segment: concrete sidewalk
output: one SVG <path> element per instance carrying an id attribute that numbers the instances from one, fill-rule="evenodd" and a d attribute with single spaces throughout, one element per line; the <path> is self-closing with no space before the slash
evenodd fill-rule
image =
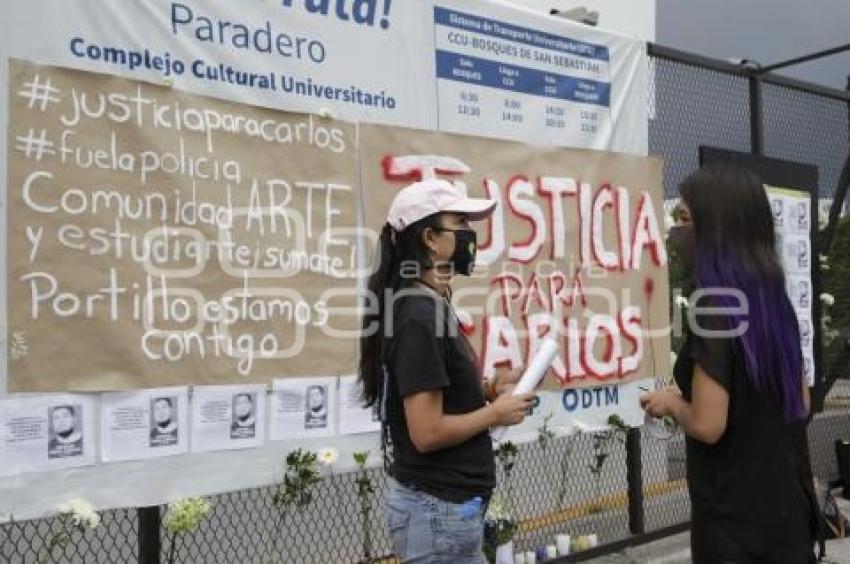
<path id="1" fill-rule="evenodd" d="M 629 548 L 620 553 L 587 561 L 596 564 L 689 564 L 691 561 L 689 544 L 690 540 L 690 533 L 686 532 L 647 544 Z"/>
<path id="2" fill-rule="evenodd" d="M 691 564 L 691 556 L 689 546 L 689 533 L 683 533 L 658 541 L 627 549 L 622 553 L 586 561 L 595 564 Z M 850 564 L 850 538 L 839 539 L 827 541 L 827 554 L 823 564 Z"/>

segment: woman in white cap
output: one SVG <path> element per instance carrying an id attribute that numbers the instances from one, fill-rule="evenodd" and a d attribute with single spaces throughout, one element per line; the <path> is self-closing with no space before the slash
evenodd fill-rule
<path id="1" fill-rule="evenodd" d="M 450 280 L 454 274 L 469 275 L 474 265 L 477 240 L 469 222 L 487 218 L 497 205 L 495 201 L 469 198 L 448 181 L 432 179 L 414 183 L 400 191 L 393 202 L 379 240 L 375 269 L 371 279 L 361 341 L 360 375 L 367 405 L 379 404 L 382 417 L 382 445 L 389 475 L 393 478 L 386 502 L 387 519 L 395 552 L 402 562 L 482 564 L 483 510 L 495 485 L 495 466 L 489 427 L 520 424 L 531 405 L 532 395 L 507 394 L 516 380 L 516 372 L 496 378 L 483 385 L 476 357 L 451 308 Z"/>

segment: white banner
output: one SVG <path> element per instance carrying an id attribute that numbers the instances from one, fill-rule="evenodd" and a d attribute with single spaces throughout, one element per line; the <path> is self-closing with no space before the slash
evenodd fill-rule
<path id="1" fill-rule="evenodd" d="M 33 0 L 0 4 L 0 127 L 0 177 L 7 184 L 9 58 L 98 72 L 172 87 L 187 92 L 288 111 L 332 114 L 346 120 L 450 131 L 550 145 L 569 146 L 647 154 L 646 43 L 490 1 L 418 0 L 353 0 L 323 3 L 294 0 L 230 2 L 223 0 L 112 2 L 104 0 Z M 17 446 L 0 454 L 19 458 L 6 468 L 16 476 L 0 481 L 0 521 L 51 515 L 65 497 L 84 497 L 99 508 L 158 504 L 189 495 L 207 495 L 277 482 L 282 457 L 292 448 L 334 446 L 341 452 L 339 470 L 354 468 L 351 453 L 358 450 L 379 451 L 371 412 L 356 409 L 349 379 L 343 394 L 332 381 L 325 390 L 328 413 L 323 419 L 318 398 L 311 409 L 305 387 L 304 407 L 272 402 L 273 413 L 261 414 L 266 402 L 259 391 L 256 397 L 260 425 L 275 413 L 278 421 L 264 438 L 229 435 L 237 409 L 236 396 L 188 401 L 185 389 L 174 396 L 152 396 L 153 391 L 103 397 L 105 409 L 99 411 L 96 399 L 55 407 L 47 396 L 33 401 L 6 395 L 6 370 L 1 370 L 0 383 L 4 420 L 21 433 L 20 417 L 39 419 L 26 454 L 16 455 Z M 524 426 L 510 434 L 515 439 L 534 435 L 544 416 L 553 412 L 555 423 L 577 420 L 602 424 L 608 414 L 634 408 L 637 393 L 634 384 L 546 394 Z M 49 446 L 56 427 L 73 420 L 69 446 Z M 243 447 L 243 439 L 263 446 L 238 451 L 190 452 L 186 451 Z M 0 315 L 7 318 L 5 276 L 3 271 Z M 7 240 L 1 237 L 0 256 L 6 265 Z M 298 430 L 280 425 L 298 419 Z M 0 360 L 5 367 L 8 348 L 4 347 Z M 198 475 L 197 467 L 218 469 Z M 103 449 L 96 451 L 98 428 Z M 637 415 L 627 414 L 628 422 L 637 423 Z M 0 204 L 7 208 L 6 189 Z"/>
<path id="2" fill-rule="evenodd" d="M 296 1 L 235 3 L 222 0 L 197 0 L 134 2 L 35 0 L 10 6 L 3 31 L 8 57 L 111 74 L 169 85 L 190 92 L 292 111 L 317 112 L 327 110 L 344 119 L 459 132 L 551 144 L 646 154 L 647 149 L 646 72 L 645 43 L 557 18 L 537 14 L 487 0 L 392 2 L 384 0 L 326 3 L 327 11 L 312 11 L 313 3 Z M 464 72 L 471 61 L 477 67 Z M 480 30 L 485 24 L 496 31 Z"/>
<path id="3" fill-rule="evenodd" d="M 420 24 L 429 13 L 428 2 L 385 3 L 393 8 L 386 14 L 377 6 L 385 1 L 354 2 L 361 9 L 348 11 L 310 12 L 303 2 L 192 0 L 135 2 L 108 2 L 104 0 L 36 0 L 13 4 L 3 29 L 10 56 L 38 63 L 83 69 L 174 86 L 182 90 L 251 104 L 295 111 L 317 112 L 326 107 L 346 119 L 431 128 L 435 121 L 432 73 L 427 71 L 433 38 Z"/>

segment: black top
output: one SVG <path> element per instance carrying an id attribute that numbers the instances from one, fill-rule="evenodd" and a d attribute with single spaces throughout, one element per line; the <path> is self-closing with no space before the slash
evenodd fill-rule
<path id="1" fill-rule="evenodd" d="M 487 430 L 458 445 L 426 453 L 419 452 L 410 439 L 402 398 L 424 391 L 443 389 L 443 412 L 448 415 L 469 413 L 486 405 L 479 373 L 458 330 L 448 331 L 450 323 L 457 327 L 457 321 L 445 300 L 423 290 L 422 294 L 406 295 L 395 302 L 394 329 L 388 340 L 384 358 L 389 376 L 386 417 L 392 442 L 392 476 L 401 483 L 447 501 L 459 503 L 476 496 L 489 497 L 495 485 L 495 466 L 491 440 Z"/>
<path id="2" fill-rule="evenodd" d="M 749 554 L 762 554 L 772 546 L 805 543 L 811 548 L 816 524 L 813 506 L 813 488 L 805 421 L 786 423 L 778 402 L 755 388 L 748 377 L 741 345 L 737 338 L 702 338 L 689 332 L 674 367 L 675 379 L 686 400 L 691 401 L 694 363 L 699 364 L 707 374 L 730 394 L 726 432 L 714 446 L 687 437 L 687 472 L 695 532 L 702 523 L 721 528 Z M 722 318 L 714 316 L 701 321 L 701 326 L 713 330 L 722 329 Z"/>

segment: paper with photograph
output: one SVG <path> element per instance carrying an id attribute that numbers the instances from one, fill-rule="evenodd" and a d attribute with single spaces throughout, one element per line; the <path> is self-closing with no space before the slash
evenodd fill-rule
<path id="1" fill-rule="evenodd" d="M 70 394 L 45 395 L 21 397 L 12 395 L 0 400 L 0 475 L 10 475 L 28 472 L 93 465 L 96 461 L 96 442 L 95 424 L 97 404 L 95 396 Z"/>
<path id="2" fill-rule="evenodd" d="M 102 399 L 101 434 L 102 445 L 101 458 L 104 462 L 153 458 L 186 453 L 188 449 L 188 389 L 184 387 L 148 389 L 131 392 L 116 392 L 103 394 Z"/>
<path id="3" fill-rule="evenodd" d="M 243 386 L 197 386 L 193 388 L 192 401 L 192 452 L 200 452 L 258 447 L 265 442 L 266 425 L 267 388 L 263 385 L 245 385 Z"/>
<path id="4" fill-rule="evenodd" d="M 333 436 L 336 432 L 337 379 L 333 377 L 313 377 L 278 380 L 274 380 L 271 402 L 270 433 L 270 440 L 282 440 L 300 438 Z"/>

